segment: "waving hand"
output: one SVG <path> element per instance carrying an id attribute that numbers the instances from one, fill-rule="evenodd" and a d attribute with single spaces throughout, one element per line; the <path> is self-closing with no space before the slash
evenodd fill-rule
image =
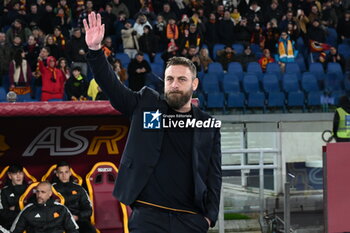
<path id="1" fill-rule="evenodd" d="M 101 15 L 99 14 L 96 15 L 94 11 L 88 15 L 88 17 L 89 25 L 86 20 L 85 18 L 83 21 L 84 27 L 86 32 L 85 37 L 86 43 L 89 49 L 93 50 L 97 50 L 101 48 L 101 43 L 104 37 L 105 28 L 105 24 L 101 24 Z"/>

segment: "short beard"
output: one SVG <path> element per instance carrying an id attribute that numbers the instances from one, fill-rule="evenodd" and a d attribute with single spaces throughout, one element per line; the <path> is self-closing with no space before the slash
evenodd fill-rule
<path id="1" fill-rule="evenodd" d="M 165 93 L 165 99 L 168 104 L 172 109 L 177 110 L 182 108 L 191 98 L 193 93 L 193 92 L 191 88 L 188 92 L 177 91 L 173 91 Z"/>

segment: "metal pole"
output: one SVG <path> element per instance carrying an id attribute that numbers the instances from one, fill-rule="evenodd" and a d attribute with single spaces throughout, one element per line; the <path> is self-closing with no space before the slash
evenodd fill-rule
<path id="1" fill-rule="evenodd" d="M 223 233 L 225 232 L 224 221 L 224 195 L 223 188 L 221 185 L 221 190 L 220 201 L 219 210 L 218 223 L 219 233 Z"/>
<path id="2" fill-rule="evenodd" d="M 285 190 L 284 201 L 284 228 L 286 233 L 290 233 L 290 183 L 288 182 L 286 182 L 284 186 Z"/>
<path id="3" fill-rule="evenodd" d="M 264 190 L 264 160 L 263 162 L 264 152 L 262 151 L 260 151 L 259 166 L 259 190 L 260 208 L 260 221 L 262 224 L 263 220 L 264 213 L 265 207 Z"/>

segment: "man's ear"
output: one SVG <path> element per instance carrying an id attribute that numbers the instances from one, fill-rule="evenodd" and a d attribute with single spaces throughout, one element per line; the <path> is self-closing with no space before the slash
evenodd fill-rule
<path id="1" fill-rule="evenodd" d="M 192 85 L 192 90 L 194 91 L 198 88 L 199 80 L 197 77 L 193 80 Z"/>

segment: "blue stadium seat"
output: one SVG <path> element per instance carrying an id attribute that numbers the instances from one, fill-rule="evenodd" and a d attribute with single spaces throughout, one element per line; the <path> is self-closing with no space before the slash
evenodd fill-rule
<path id="1" fill-rule="evenodd" d="M 261 54 L 262 52 L 260 46 L 257 44 L 251 44 L 250 47 L 253 53 L 256 54 Z"/>
<path id="2" fill-rule="evenodd" d="M 156 53 L 155 57 L 154 58 L 154 63 L 163 64 L 164 66 L 164 61 L 161 56 L 163 54 L 161 53 Z"/>
<path id="3" fill-rule="evenodd" d="M 285 94 L 283 92 L 277 91 L 276 92 L 272 92 L 268 93 L 267 106 L 268 107 L 282 107 L 283 113 L 285 110 Z"/>
<path id="4" fill-rule="evenodd" d="M 305 62 L 305 59 L 303 55 L 299 53 L 296 59 L 295 60 L 295 61 L 298 65 L 301 73 L 306 72 L 304 71 L 308 71 L 307 70 Z"/>
<path id="5" fill-rule="evenodd" d="M 236 54 L 242 54 L 244 49 L 244 48 L 242 44 L 233 44 L 233 50 L 235 50 Z"/>
<path id="6" fill-rule="evenodd" d="M 234 92 L 232 93 L 228 93 L 227 98 L 227 105 L 225 105 L 229 108 L 243 108 L 244 111 L 245 107 L 245 95 L 241 92 Z"/>
<path id="7" fill-rule="evenodd" d="M 281 69 L 279 64 L 275 62 L 271 63 L 268 63 L 266 67 L 266 73 L 275 73 L 279 74 L 281 73 Z"/>
<path id="8" fill-rule="evenodd" d="M 326 43 L 334 47 L 337 47 L 337 43 L 338 37 L 337 32 L 334 28 L 328 27 L 326 28 L 327 32 Z"/>
<path id="9" fill-rule="evenodd" d="M 250 93 L 248 94 L 247 107 L 258 108 L 263 108 L 264 113 L 265 111 L 265 97 L 264 93 L 260 92 L 253 92 L 255 93 Z"/>
<path id="10" fill-rule="evenodd" d="M 343 80 L 338 77 L 337 73 L 327 73 L 326 77 L 324 81 L 325 89 L 328 92 L 338 91 L 342 90 L 342 85 Z"/>
<path id="11" fill-rule="evenodd" d="M 323 94 L 322 92 L 318 91 L 312 91 L 307 94 L 307 105 L 310 106 L 320 106 L 321 104 L 321 97 Z"/>
<path id="12" fill-rule="evenodd" d="M 199 101 L 199 106 L 201 109 L 205 109 L 206 103 L 205 98 L 203 93 L 199 91 L 196 91 L 196 94 Z"/>
<path id="13" fill-rule="evenodd" d="M 299 65 L 295 62 L 289 62 L 291 63 L 286 63 L 286 68 L 285 73 L 290 73 L 297 74 L 299 79 L 300 77 L 301 79 L 300 73 L 301 75 L 301 71 Z"/>
<path id="14" fill-rule="evenodd" d="M 220 92 L 219 84 L 219 80 L 217 75 L 212 73 L 209 73 L 205 75 L 202 81 L 202 89 L 205 94 L 216 92 Z"/>
<path id="15" fill-rule="evenodd" d="M 350 78 L 349 80 L 350 76 L 349 78 L 344 78 L 344 87 L 345 91 L 350 91 Z"/>
<path id="16" fill-rule="evenodd" d="M 344 59 L 349 59 L 350 57 L 350 45 L 348 44 L 339 44 L 338 47 L 338 52 L 344 56 L 346 58 Z"/>
<path id="17" fill-rule="evenodd" d="M 223 73 L 223 68 L 221 64 L 222 63 L 217 62 L 213 62 L 214 63 L 210 63 L 208 66 L 208 73 Z"/>
<path id="18" fill-rule="evenodd" d="M 164 79 L 163 77 L 164 75 L 164 68 L 163 64 L 155 63 L 150 63 L 151 69 L 152 69 L 152 73 L 153 73 L 159 77 L 159 78 Z"/>
<path id="19" fill-rule="evenodd" d="M 300 91 L 300 89 L 298 79 L 296 74 L 288 73 L 290 74 L 284 74 L 282 82 L 283 90 L 287 92 L 295 92 Z"/>
<path id="20" fill-rule="evenodd" d="M 327 74 L 331 74 L 332 73 L 336 74 L 337 78 L 339 79 L 343 79 L 343 74 L 342 69 L 339 63 L 336 63 L 332 62 L 327 64 Z"/>
<path id="21" fill-rule="evenodd" d="M 279 92 L 280 90 L 279 82 L 277 76 L 275 74 L 271 73 L 266 73 L 262 81 L 263 88 L 266 93 L 275 92 Z"/>
<path id="22" fill-rule="evenodd" d="M 312 92 L 319 91 L 320 89 L 316 78 L 314 74 L 307 72 L 309 73 L 303 73 L 302 78 L 301 84 L 304 91 L 308 92 Z"/>
<path id="23" fill-rule="evenodd" d="M 228 73 L 234 74 L 238 76 L 240 80 L 242 80 L 244 75 L 243 67 L 242 67 L 241 63 L 237 62 L 232 62 L 228 64 Z"/>
<path id="24" fill-rule="evenodd" d="M 217 57 L 217 53 L 219 50 L 223 50 L 225 46 L 224 44 L 215 44 L 213 47 L 213 53 L 214 59 L 215 61 Z"/>
<path id="25" fill-rule="evenodd" d="M 323 67 L 321 63 L 315 62 L 317 63 L 311 63 L 309 68 L 309 72 L 313 73 L 317 79 L 317 80 L 322 81 L 320 80 L 324 80 L 325 76 L 325 72 Z"/>
<path id="26" fill-rule="evenodd" d="M 249 62 L 247 66 L 247 72 L 250 73 L 254 73 L 259 74 L 259 75 L 263 73 L 260 65 L 258 62 Z"/>
<path id="27" fill-rule="evenodd" d="M 257 76 L 253 74 L 246 74 L 243 79 L 243 87 L 245 92 L 248 93 L 255 93 L 260 91 L 259 82 Z"/>
<path id="28" fill-rule="evenodd" d="M 344 96 L 346 94 L 345 92 L 341 90 L 336 90 L 338 91 L 333 91 L 331 95 L 331 98 L 335 99 L 334 100 L 334 105 L 338 105 L 339 103 L 339 101 L 340 97 Z"/>
<path id="29" fill-rule="evenodd" d="M 305 97 L 303 93 L 304 92 L 299 91 L 288 92 L 287 102 L 287 106 L 292 107 L 302 107 L 304 111 L 305 104 L 304 106 L 305 99 Z"/>
<path id="30" fill-rule="evenodd" d="M 2 87 L 0 87 L 0 102 L 7 102 L 6 94 L 7 96 L 7 94 L 4 88 Z"/>
<path id="31" fill-rule="evenodd" d="M 30 93 L 23 95 L 17 95 L 17 102 L 31 102 L 32 100 Z"/>
<path id="32" fill-rule="evenodd" d="M 124 67 L 128 67 L 126 66 L 130 63 L 130 59 L 129 56 L 125 53 L 116 53 L 115 58 L 119 59 L 121 62 L 123 66 Z"/>
<path id="33" fill-rule="evenodd" d="M 150 58 L 148 54 L 147 53 L 143 53 L 144 59 L 145 60 L 150 64 L 151 64 Z"/>
<path id="34" fill-rule="evenodd" d="M 222 85 L 224 93 L 240 92 L 240 86 L 239 79 L 236 75 L 228 73 L 226 73 L 225 75 L 224 73 L 223 81 Z"/>
<path id="35" fill-rule="evenodd" d="M 208 93 L 207 98 L 207 108 L 220 108 L 224 109 L 225 105 L 225 100 L 224 93 L 220 92 L 215 92 L 211 93 Z"/>

